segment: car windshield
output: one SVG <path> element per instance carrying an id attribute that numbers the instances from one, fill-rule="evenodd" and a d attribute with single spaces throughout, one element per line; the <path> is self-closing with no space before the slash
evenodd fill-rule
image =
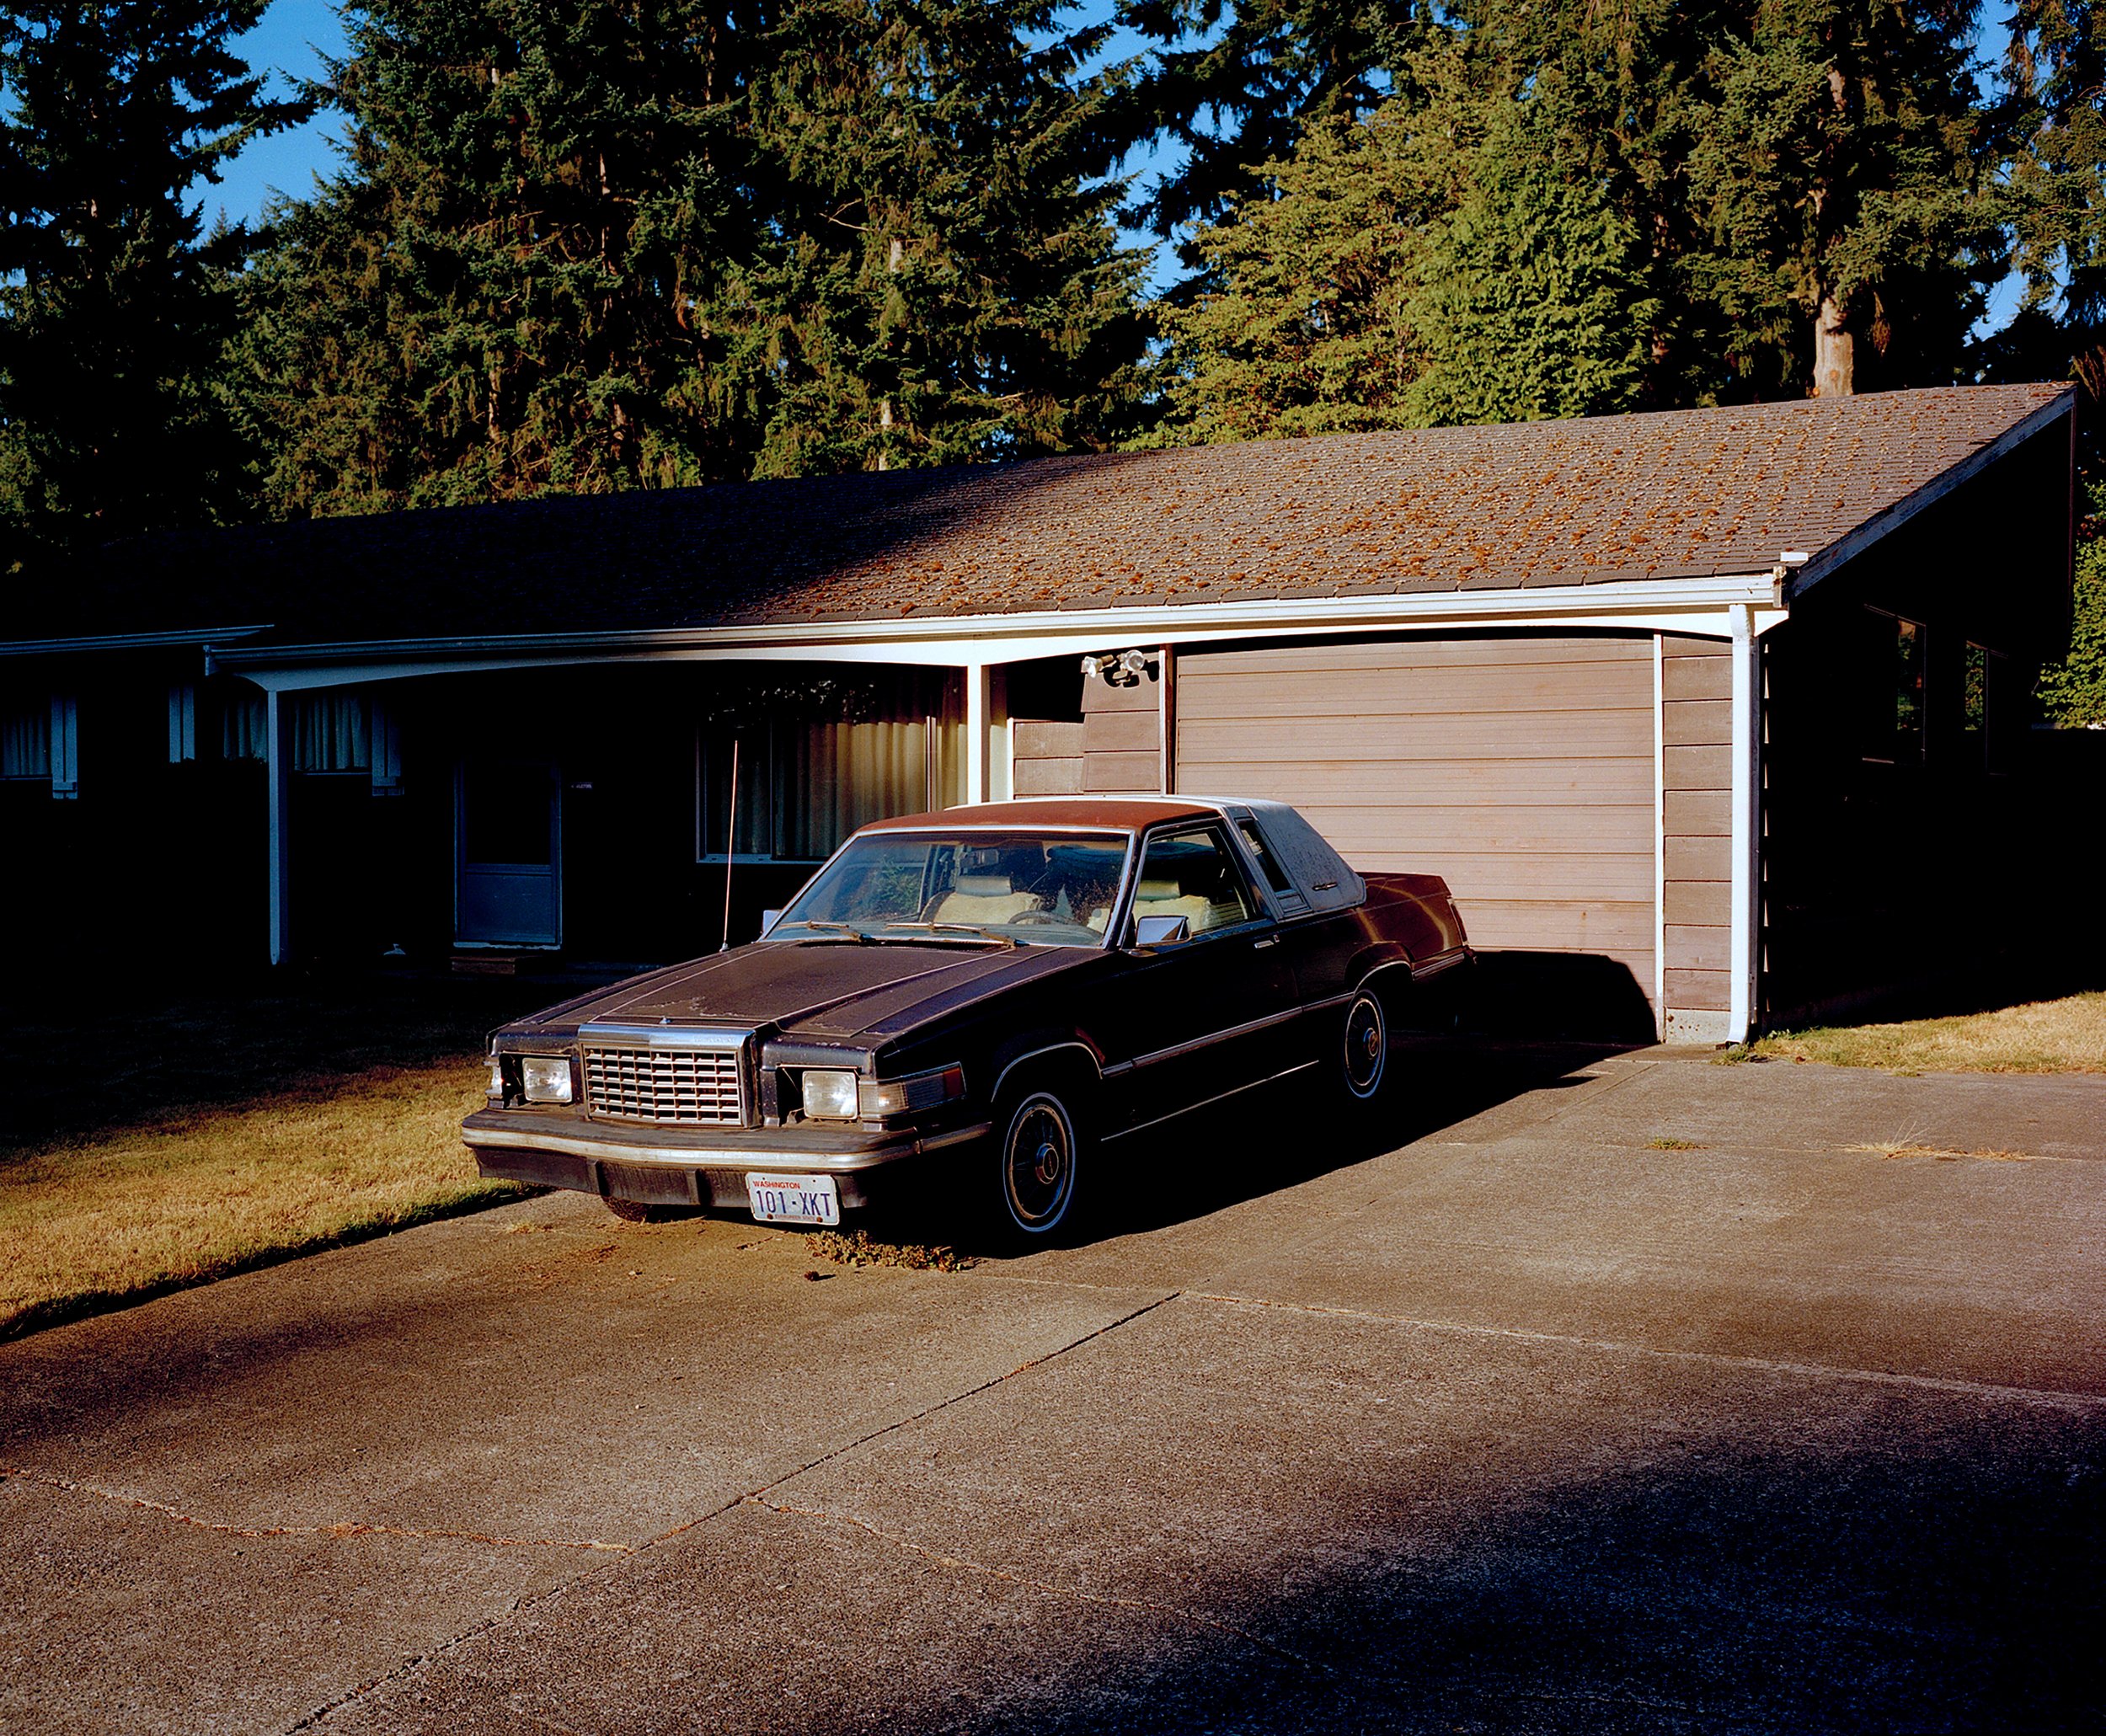
<path id="1" fill-rule="evenodd" d="M 1130 842 L 1125 836 L 1019 832 L 878 834 L 855 837 L 784 911 L 767 936 L 770 940 L 938 941 L 1093 946 L 1102 943 L 1124 873 Z"/>

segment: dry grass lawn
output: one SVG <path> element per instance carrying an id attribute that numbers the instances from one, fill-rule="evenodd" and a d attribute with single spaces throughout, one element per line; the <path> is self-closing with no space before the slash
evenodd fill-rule
<path id="1" fill-rule="evenodd" d="M 1817 1061 L 1906 1072 L 1972 1071 L 2030 1073 L 2106 1073 L 2106 992 L 2091 992 L 1980 1012 L 1906 1022 L 1783 1032 L 1759 1039 L 1749 1053 L 1772 1059 Z"/>
<path id="2" fill-rule="evenodd" d="M 480 1181 L 458 1138 L 459 1119 L 481 1099 L 483 1076 L 477 1034 L 512 1011 L 481 992 L 442 985 L 269 996 L 195 997 L 72 1019 L 40 1008 L 12 1020 L 7 1033 L 10 1073 L 39 1080 L 43 1098 L 0 1134 L 0 1338 L 512 1196 L 522 1190 Z M 527 987 L 521 1004 L 554 996 Z"/>

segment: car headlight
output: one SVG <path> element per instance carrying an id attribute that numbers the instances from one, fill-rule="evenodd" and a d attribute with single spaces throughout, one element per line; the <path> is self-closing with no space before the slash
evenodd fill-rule
<path id="1" fill-rule="evenodd" d="M 572 1074 L 569 1056 L 527 1055 L 521 1058 L 522 1098 L 528 1103 L 569 1103 L 573 1101 Z"/>
<path id="2" fill-rule="evenodd" d="M 858 1114 L 858 1076 L 854 1071 L 828 1070 L 804 1070 L 799 1081 L 804 1113 L 815 1119 L 856 1120 Z"/>

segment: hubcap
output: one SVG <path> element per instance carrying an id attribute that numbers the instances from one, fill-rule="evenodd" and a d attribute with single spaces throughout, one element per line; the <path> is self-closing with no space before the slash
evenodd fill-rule
<path id="1" fill-rule="evenodd" d="M 1063 1215 L 1073 1182 L 1073 1132 L 1065 1113 L 1057 1101 L 1047 1096 L 1029 1099 L 1013 1119 L 1005 1154 L 1004 1183 L 1011 1214 L 1019 1226 L 1028 1230 L 1050 1229 Z"/>
<path id="2" fill-rule="evenodd" d="M 1344 1066 L 1347 1087 L 1356 1098 L 1371 1097 L 1380 1086 L 1386 1062 L 1386 1028 L 1380 1003 L 1370 994 L 1357 997 L 1348 1015 L 1345 1034 Z"/>

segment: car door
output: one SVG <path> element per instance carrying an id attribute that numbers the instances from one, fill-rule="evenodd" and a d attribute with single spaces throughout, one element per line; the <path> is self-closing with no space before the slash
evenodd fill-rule
<path id="1" fill-rule="evenodd" d="M 1128 918 L 1127 967 L 1111 985 L 1110 1029 L 1115 1032 L 1124 1121 L 1129 1126 L 1142 1125 L 1243 1088 L 1280 1071 L 1277 1025 L 1294 1006 L 1293 982 L 1274 921 L 1265 913 L 1221 823 L 1204 820 L 1163 826 L 1147 835 Z M 1184 916 L 1190 928 L 1189 938 L 1145 949 L 1131 945 L 1135 921 L 1147 916 Z"/>

